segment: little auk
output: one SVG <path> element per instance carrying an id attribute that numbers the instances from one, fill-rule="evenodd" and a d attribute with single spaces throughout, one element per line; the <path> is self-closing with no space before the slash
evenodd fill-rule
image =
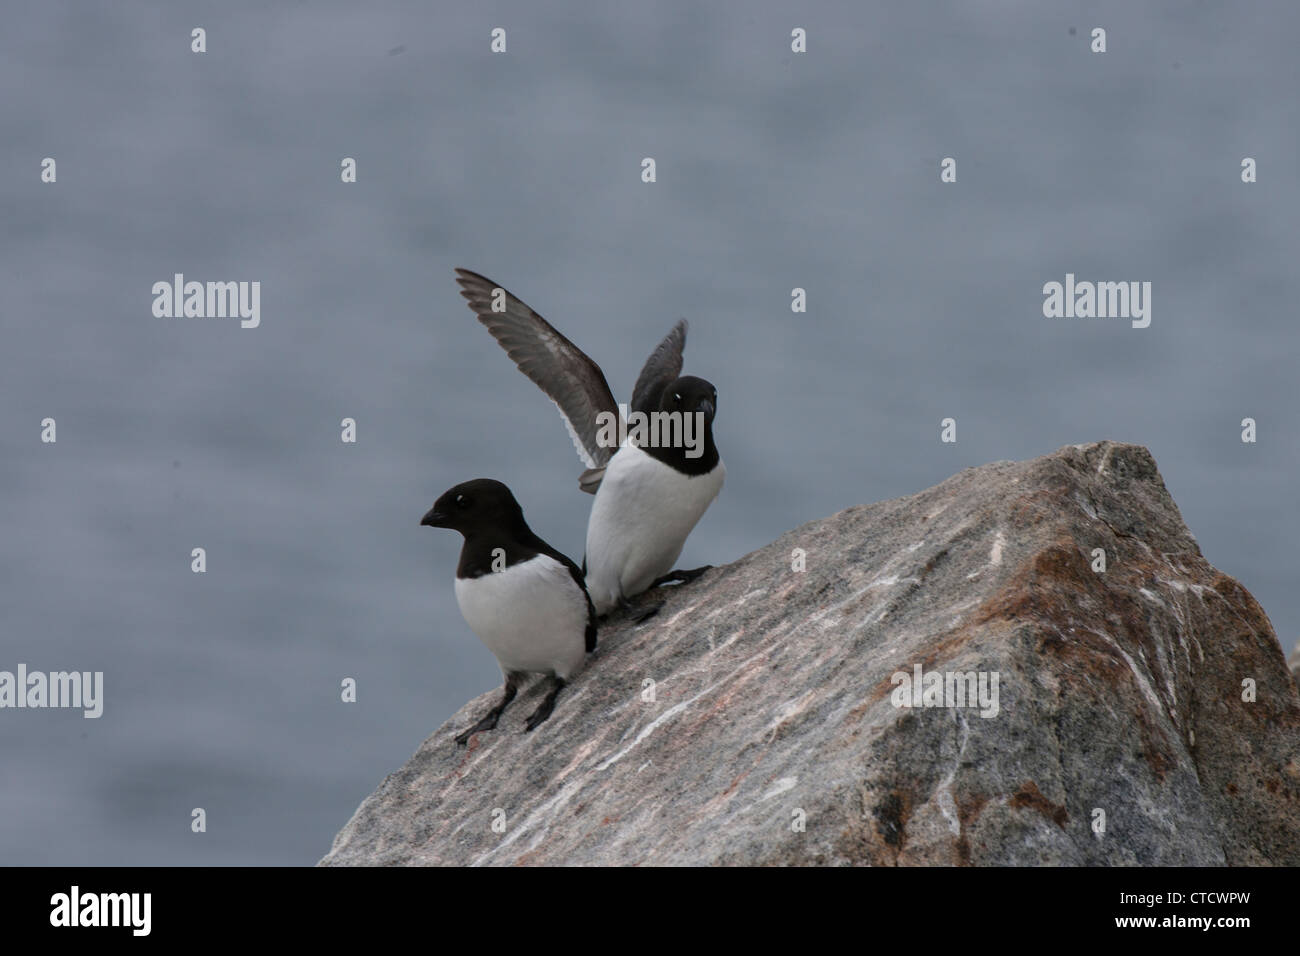
<path id="1" fill-rule="evenodd" d="M 683 442 L 656 444 L 629 432 L 626 440 L 610 441 L 603 423 L 618 422 L 620 437 L 628 429 L 600 367 L 528 305 L 486 277 L 458 267 L 457 280 L 472 311 L 524 373 L 556 404 L 586 469 L 579 478 L 580 489 L 595 495 L 588 523 L 583 571 L 597 614 L 604 615 L 615 607 L 629 608 L 628 598 L 668 581 L 689 582 L 711 567 L 671 571 L 691 531 L 721 490 L 726 474 L 711 432 L 718 394 L 710 381 L 681 374 L 687 323 L 680 319 L 646 361 L 632 391 L 632 413 L 679 413 L 682 419 L 698 412 L 703 433 L 693 449 Z"/>
<path id="2" fill-rule="evenodd" d="M 423 517 L 420 525 L 453 529 L 465 536 L 455 579 L 455 595 L 465 621 L 496 658 L 504 675 L 504 696 L 480 721 L 454 739 L 462 747 L 474 733 L 493 729 L 527 673 L 549 674 L 551 689 L 525 725 L 529 732 L 548 718 L 565 683 L 584 665 L 585 654 L 595 649 L 597 637 L 596 614 L 579 569 L 570 559 L 536 536 L 525 522 L 522 509 L 505 483 L 490 479 L 477 479 L 456 485 L 442 495 Z"/>

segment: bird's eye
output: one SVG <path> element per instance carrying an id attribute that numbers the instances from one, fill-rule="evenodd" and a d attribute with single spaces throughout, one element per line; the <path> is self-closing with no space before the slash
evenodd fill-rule
<path id="1" fill-rule="evenodd" d="M 469 507 L 471 501 L 463 494 L 458 494 L 455 500 L 455 502 L 458 507 L 463 509 Z"/>
<path id="2" fill-rule="evenodd" d="M 674 396 L 674 400 L 679 403 L 680 403 L 682 399 L 680 393 L 675 393 Z"/>
<path id="3" fill-rule="evenodd" d="M 715 403 L 716 403 L 717 395 L 716 389 L 713 389 L 712 394 L 712 398 Z"/>

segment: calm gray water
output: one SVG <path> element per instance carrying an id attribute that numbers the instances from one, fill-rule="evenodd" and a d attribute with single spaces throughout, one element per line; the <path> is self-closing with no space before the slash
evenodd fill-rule
<path id="1" fill-rule="evenodd" d="M 575 489 L 580 466 L 554 408 L 511 365 L 459 299 L 451 269 L 465 265 L 509 286 L 597 359 L 624 400 L 644 357 L 679 315 L 691 320 L 686 370 L 715 382 L 728 485 L 689 541 L 681 565 L 728 562 L 803 522 L 854 504 L 917 492 L 965 467 L 1104 438 L 1147 444 L 1208 559 L 1254 592 L 1289 650 L 1300 625 L 1295 561 L 1297 219 L 1297 8 L 1293 3 L 1073 3 L 705 4 L 688 13 L 589 3 L 560 18 L 519 1 L 432 10 L 424 3 L 262 5 L 245 0 L 178 7 L 139 3 L 10 5 L 0 31 L 1 332 L 0 668 L 104 670 L 107 702 L 98 721 L 70 711 L 0 710 L 0 862 L 11 864 L 312 864 L 363 797 L 467 699 L 498 684 L 496 665 L 458 616 L 451 585 L 460 538 L 416 525 L 439 492 L 467 477 L 496 476 L 513 487 L 537 533 L 580 559 L 589 499 Z M 175 275 L 261 282 L 261 323 L 153 317 L 150 287 Z M 1082 279 L 1151 281 L 1153 322 L 1043 318 L 1042 286 L 1070 272 Z M 1090 29 L 1107 27 L 1108 53 L 1088 52 Z M 957 158 L 958 183 L 939 183 L 939 160 Z M 939 443 L 939 421 L 958 419 L 958 443 Z M 792 27 L 808 29 L 808 53 L 790 53 Z M 1244 156 L 1258 160 L 1259 183 L 1239 181 Z M 189 52 L 192 27 L 206 28 L 208 53 Z M 358 183 L 340 183 L 342 158 L 358 160 Z M 342 678 L 357 679 L 358 703 L 339 702 Z M 1240 442 L 1242 418 L 1258 420 L 1258 443 Z M 790 312 L 791 288 L 807 289 L 808 312 Z M 344 416 L 358 421 L 357 444 L 339 441 Z M 488 51 L 495 26 L 507 29 L 507 53 Z M 207 833 L 190 832 L 191 808 L 207 810 Z M 57 444 L 39 441 L 43 418 L 57 419 Z M 39 181 L 42 158 L 57 160 L 57 183 Z M 190 572 L 193 547 L 207 549 L 207 573 Z M 656 158 L 658 182 L 640 182 L 645 156 Z"/>

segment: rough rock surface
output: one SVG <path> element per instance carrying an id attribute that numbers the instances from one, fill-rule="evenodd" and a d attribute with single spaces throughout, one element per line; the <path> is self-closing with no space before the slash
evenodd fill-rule
<path id="1" fill-rule="evenodd" d="M 1266 614 L 1243 586 L 1208 565 L 1143 447 L 1103 442 L 1065 448 L 1039 459 L 971 468 L 918 495 L 850 509 L 789 532 L 772 544 L 669 594 L 660 615 L 638 626 L 621 620 L 601 629 L 599 650 L 538 732 L 520 732 L 540 696 L 536 684 L 513 704 L 498 728 L 457 749 L 451 738 L 488 708 L 498 689 L 471 701 L 368 797 L 336 838 L 322 864 L 1300 864 L 1300 699 Z M 999 708 L 897 707 L 891 674 L 925 671 L 997 673 Z M 795 549 L 806 550 L 806 571 L 792 571 Z M 1097 548 L 1105 550 L 1106 570 L 1093 570 Z"/>

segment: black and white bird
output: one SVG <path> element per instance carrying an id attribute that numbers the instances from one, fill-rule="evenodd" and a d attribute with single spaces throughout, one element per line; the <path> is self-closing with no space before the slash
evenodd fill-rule
<path id="1" fill-rule="evenodd" d="M 550 675 L 550 691 L 527 721 L 526 730 L 531 731 L 550 716 L 560 691 L 585 662 L 585 655 L 595 649 L 597 637 L 596 614 L 579 568 L 567 557 L 543 541 L 527 526 L 520 506 L 507 486 L 493 479 L 477 479 L 456 485 L 442 495 L 419 523 L 458 531 L 465 537 L 455 579 L 455 593 L 460 610 L 472 630 L 496 657 L 504 676 L 504 696 L 481 720 L 455 738 L 463 746 L 473 734 L 494 728 L 528 672 Z"/>
<path id="2" fill-rule="evenodd" d="M 595 495 L 587 530 L 584 568 L 588 590 L 598 614 L 604 615 L 650 587 L 671 581 L 689 582 L 709 568 L 671 571 L 690 533 L 722 488 L 726 473 L 714 441 L 712 426 L 717 406 L 717 390 L 706 379 L 681 375 L 687 323 L 679 321 L 646 361 L 632 392 L 632 413 L 699 413 L 703 424 L 701 441 L 693 448 L 683 443 L 655 445 L 644 440 L 608 441 L 601 421 L 624 421 L 600 367 L 530 307 L 485 276 L 457 268 L 457 280 L 471 309 L 517 365 L 558 407 L 586 469 L 578 480 L 581 489 Z"/>

